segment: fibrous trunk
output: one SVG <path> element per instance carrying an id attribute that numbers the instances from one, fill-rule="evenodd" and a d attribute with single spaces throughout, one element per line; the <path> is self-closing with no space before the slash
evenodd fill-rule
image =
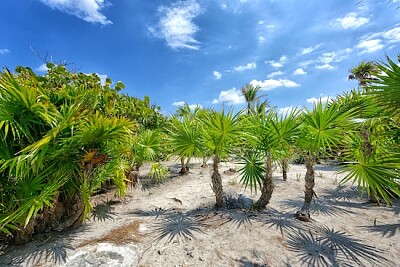
<path id="1" fill-rule="evenodd" d="M 132 167 L 131 168 L 129 171 L 125 172 L 125 177 L 126 177 L 131 188 L 132 188 L 136 187 L 139 183 L 139 172 L 140 166 L 138 165 L 136 165 Z"/>
<path id="2" fill-rule="evenodd" d="M 215 195 L 216 199 L 216 206 L 220 208 L 224 207 L 225 203 L 224 204 L 223 193 L 223 189 L 221 176 L 219 172 L 218 167 L 219 160 L 217 156 L 215 154 L 213 157 L 213 172 L 211 177 L 212 181 L 212 189 Z"/>
<path id="3" fill-rule="evenodd" d="M 181 157 L 181 169 L 179 173 L 182 175 L 186 175 L 188 172 L 188 170 L 185 165 L 185 161 L 184 157 Z"/>
<path id="4" fill-rule="evenodd" d="M 285 181 L 287 180 L 287 176 L 288 164 L 288 159 L 283 159 L 281 163 L 282 167 L 283 179 Z"/>
<path id="5" fill-rule="evenodd" d="M 313 168 L 314 162 L 314 158 L 310 155 L 309 154 L 306 158 L 305 163 L 307 170 L 305 178 L 305 198 L 304 203 L 301 209 L 296 213 L 295 217 L 300 220 L 305 221 L 311 221 L 310 212 L 310 207 L 312 199 L 315 194 L 314 190 L 313 190 L 315 183 L 314 169 Z"/>
<path id="6" fill-rule="evenodd" d="M 272 178 L 273 173 L 272 168 L 272 159 L 268 157 L 265 163 L 266 172 L 265 173 L 261 190 L 261 195 L 257 202 L 256 201 L 255 207 L 259 209 L 264 209 L 269 203 L 274 189 L 273 176 Z"/>

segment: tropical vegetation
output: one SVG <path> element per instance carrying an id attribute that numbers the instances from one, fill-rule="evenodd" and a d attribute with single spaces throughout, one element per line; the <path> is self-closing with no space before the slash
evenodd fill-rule
<path id="1" fill-rule="evenodd" d="M 125 195 L 128 185 L 136 186 L 139 182 L 139 169 L 146 163 L 151 163 L 150 177 L 162 182 L 169 172 L 162 164 L 162 159 L 171 158 L 181 163 L 180 174 L 185 175 L 190 174 L 190 159 L 203 158 L 203 167 L 207 167 L 207 160 L 212 160 L 211 183 L 217 208 L 225 208 L 225 201 L 220 166 L 221 160 L 231 160 L 240 165 L 241 183 L 255 191 L 260 190 L 261 194 L 253 208 L 263 209 L 269 204 L 274 188 L 273 169 L 280 164 L 283 171 L 283 180 L 287 179 L 288 161 L 296 157 L 303 158 L 306 170 L 304 202 L 295 215 L 302 221 L 310 221 L 310 206 L 315 195 L 315 176 L 314 165 L 321 159 L 335 159 L 345 176 L 343 182 L 351 181 L 358 184 L 361 193 L 367 192 L 370 201 L 391 203 L 392 199 L 400 196 L 400 116 L 400 67 L 388 57 L 386 63 L 364 61 L 351 70 L 350 78 L 359 80 L 359 87 L 326 102 L 318 101 L 310 108 L 295 108 L 286 113 L 281 113 L 270 107 L 267 100 L 260 101 L 262 88 L 246 84 L 241 91 L 247 103 L 244 109 L 236 113 L 232 109 L 219 111 L 184 105 L 170 118 L 164 117 L 157 106 L 151 104 L 147 96 L 143 100 L 120 93 L 124 86 L 122 82 L 113 83 L 108 77 L 103 83 L 96 74 L 87 74 L 68 71 L 65 66 L 47 63 L 48 71 L 44 76 L 38 76 L 29 68 L 19 67 L 13 72 L 7 69 L 0 73 L 0 189 L 2 194 L 0 209 L 0 228 L 4 235 L 13 236 L 16 243 L 27 242 L 33 234 L 50 229 L 61 230 L 81 225 L 88 217 L 92 209 L 90 197 L 107 186 L 113 186 L 119 196 Z"/>

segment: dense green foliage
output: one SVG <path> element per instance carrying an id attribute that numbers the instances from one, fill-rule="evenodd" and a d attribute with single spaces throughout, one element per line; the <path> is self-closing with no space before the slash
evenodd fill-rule
<path id="1" fill-rule="evenodd" d="M 136 151 L 133 147 L 132 139 L 141 128 L 155 128 L 164 120 L 155 107 L 150 107 L 148 98 L 144 101 L 118 93 L 125 86 L 119 81 L 112 89 L 110 78 L 102 85 L 98 76 L 94 74 L 72 73 L 63 66 L 49 63 L 47 73 L 43 76 L 38 76 L 28 68 L 18 67 L 15 74 L 6 69 L 0 73 L 0 188 L 2 195 L 0 209 L 0 229 L 7 234 L 21 227 L 25 227 L 23 231 L 17 231 L 17 234 L 26 231 L 25 235 L 40 231 L 46 228 L 64 228 L 81 224 L 91 210 L 90 196 L 106 182 L 111 181 L 116 187 L 119 195 L 124 195 L 126 188 L 126 173 L 134 161 Z"/>

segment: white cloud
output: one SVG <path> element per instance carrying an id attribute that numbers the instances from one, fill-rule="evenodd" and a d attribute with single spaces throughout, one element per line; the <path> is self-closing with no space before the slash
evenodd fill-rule
<path id="1" fill-rule="evenodd" d="M 355 29 L 360 27 L 368 23 L 370 19 L 366 17 L 360 17 L 357 13 L 353 12 L 349 13 L 344 17 L 342 18 L 338 18 L 333 22 L 331 22 L 331 26 L 342 29 Z"/>
<path id="2" fill-rule="evenodd" d="M 256 86 L 260 86 L 262 91 L 268 91 L 278 87 L 287 87 L 289 88 L 294 87 L 298 87 L 301 85 L 293 81 L 286 79 L 277 79 L 279 80 L 272 79 L 268 79 L 263 81 L 252 80 L 250 83 L 251 85 Z"/>
<path id="3" fill-rule="evenodd" d="M 213 75 L 216 80 L 218 80 L 222 78 L 222 74 L 221 73 L 217 71 L 213 71 Z"/>
<path id="4" fill-rule="evenodd" d="M 265 22 L 262 20 L 261 19 L 258 23 L 259 25 L 263 25 Z"/>
<path id="5" fill-rule="evenodd" d="M 315 68 L 318 69 L 322 69 L 331 70 L 335 69 L 335 67 L 327 63 L 326 64 L 320 65 L 316 65 Z"/>
<path id="6" fill-rule="evenodd" d="M 164 39 L 169 47 L 176 49 L 186 49 L 199 50 L 199 43 L 194 36 L 199 30 L 199 28 L 193 21 L 196 17 L 202 13 L 202 9 L 198 3 L 194 0 L 190 0 L 188 1 L 178 1 L 167 7 L 162 5 L 158 10 L 160 18 L 158 24 L 154 27 L 150 27 L 149 31 L 156 37 Z"/>
<path id="7" fill-rule="evenodd" d="M 259 44 L 263 44 L 265 42 L 265 38 L 263 36 L 259 36 L 258 38 L 258 42 Z"/>
<path id="8" fill-rule="evenodd" d="M 281 71 L 275 71 L 277 72 L 273 72 L 268 75 L 267 78 L 272 78 L 276 76 L 282 75 L 285 73 Z"/>
<path id="9" fill-rule="evenodd" d="M 95 23 L 99 23 L 103 25 L 112 24 L 111 20 L 108 20 L 106 16 L 99 11 L 107 5 L 104 0 L 39 0 L 43 3 L 51 8 L 59 10 L 68 14 L 73 15 L 88 22 Z"/>
<path id="10" fill-rule="evenodd" d="M 293 72 L 293 75 L 305 75 L 308 73 L 306 72 L 301 68 L 299 68 L 297 69 Z"/>
<path id="11" fill-rule="evenodd" d="M 0 54 L 6 54 L 10 52 L 10 50 L 5 48 L 6 49 L 0 49 Z"/>
<path id="12" fill-rule="evenodd" d="M 384 45 L 382 44 L 382 40 L 378 39 L 375 39 L 371 40 L 361 40 L 355 47 L 363 51 L 359 52 L 362 54 L 366 53 L 370 53 L 383 49 Z"/>
<path id="13" fill-rule="evenodd" d="M 190 104 L 192 105 L 188 105 L 191 110 L 194 110 L 196 108 L 202 109 L 204 107 L 200 104 Z"/>
<path id="14" fill-rule="evenodd" d="M 332 97 L 322 95 L 318 98 L 313 97 L 306 100 L 308 104 L 309 103 L 317 103 L 318 101 L 322 101 L 320 102 L 324 103 L 330 100 L 331 98 Z"/>
<path id="15" fill-rule="evenodd" d="M 396 42 L 400 42 L 400 26 L 391 29 L 385 32 L 382 32 L 382 36 L 390 43 Z"/>
<path id="16" fill-rule="evenodd" d="M 48 68 L 47 69 L 46 63 L 43 64 L 38 67 L 34 69 L 37 71 L 40 72 L 47 72 Z"/>
<path id="17" fill-rule="evenodd" d="M 174 102 L 173 101 L 172 106 L 181 107 L 179 106 L 184 106 L 185 104 L 185 102 L 183 101 L 177 101 L 179 102 Z"/>
<path id="18" fill-rule="evenodd" d="M 276 68 L 280 68 L 284 66 L 284 65 L 287 61 L 287 56 L 283 55 L 282 55 L 279 60 L 280 61 L 272 61 L 274 60 L 269 61 L 265 61 L 265 63 L 269 63 L 272 67 Z"/>
<path id="19" fill-rule="evenodd" d="M 232 89 L 225 91 L 221 91 L 219 96 L 218 99 L 214 99 L 211 104 L 226 103 L 229 105 L 234 105 L 241 104 L 245 102 L 245 98 L 244 97 L 241 93 L 240 90 L 235 89 L 237 88 L 232 88 Z"/>
<path id="20" fill-rule="evenodd" d="M 322 43 L 320 44 L 313 46 L 305 48 L 302 49 L 300 53 L 302 55 L 303 55 L 311 53 L 316 50 L 323 45 Z"/>
<path id="21" fill-rule="evenodd" d="M 307 60 L 309 61 L 300 62 L 299 65 L 301 67 L 307 67 L 312 64 L 315 63 L 315 60 Z"/>
<path id="22" fill-rule="evenodd" d="M 242 71 L 251 69 L 255 69 L 256 67 L 256 63 L 254 62 L 250 62 L 252 63 L 249 63 L 243 66 L 240 66 L 234 67 L 235 72 L 236 71 Z"/>

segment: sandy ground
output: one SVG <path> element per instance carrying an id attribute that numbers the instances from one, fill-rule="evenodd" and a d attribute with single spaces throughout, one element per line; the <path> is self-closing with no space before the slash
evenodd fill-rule
<path id="1" fill-rule="evenodd" d="M 190 174 L 186 176 L 178 176 L 179 164 L 172 162 L 166 162 L 172 173 L 168 181 L 160 185 L 151 184 L 142 179 L 142 187 L 132 189 L 121 202 L 115 200 L 112 193 L 94 197 L 95 209 L 92 220 L 79 229 L 66 233 L 53 232 L 36 237 L 34 241 L 26 245 L 3 248 L 0 258 L 0 266 L 190 266 L 400 266 L 400 203 L 396 200 L 393 206 L 366 204 L 366 199 L 360 197 L 356 187 L 350 184 L 343 186 L 337 185 L 343 176 L 337 173 L 334 166 L 316 165 L 316 190 L 318 198 L 313 202 L 312 223 L 302 223 L 293 218 L 295 211 L 301 207 L 303 200 L 305 166 L 301 165 L 291 165 L 286 183 L 283 179 L 279 167 L 274 171 L 275 190 L 270 204 L 266 210 L 260 213 L 243 210 L 218 210 L 214 208 L 215 199 L 210 185 L 211 167 L 207 169 L 200 168 L 200 163 L 193 163 Z M 224 172 L 230 168 L 239 168 L 229 163 L 221 163 L 221 172 L 223 179 L 224 191 L 243 194 L 257 200 L 259 195 L 243 187 L 239 182 L 240 178 L 238 173 Z M 145 166 L 142 170 L 142 174 L 146 174 L 149 169 Z"/>

